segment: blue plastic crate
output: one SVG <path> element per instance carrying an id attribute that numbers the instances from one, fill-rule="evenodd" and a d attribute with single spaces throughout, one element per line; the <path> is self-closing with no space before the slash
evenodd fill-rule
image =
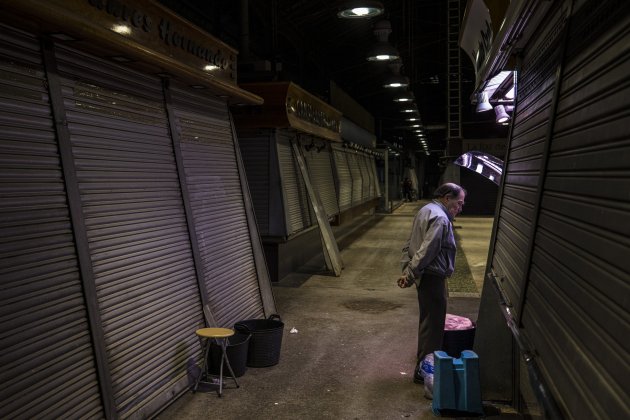
<path id="1" fill-rule="evenodd" d="M 441 410 L 454 410 L 479 414 L 483 414 L 481 399 L 479 368 L 479 360 L 477 354 L 469 350 L 463 350 L 460 358 L 453 358 L 443 351 L 434 351 L 434 376 L 432 410 L 438 416 Z"/>

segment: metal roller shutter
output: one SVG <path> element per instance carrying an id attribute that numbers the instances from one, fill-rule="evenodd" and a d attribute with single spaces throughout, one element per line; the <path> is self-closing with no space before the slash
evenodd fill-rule
<path id="1" fill-rule="evenodd" d="M 375 157 L 371 157 L 370 162 L 371 176 L 373 180 L 374 191 L 375 197 L 381 197 L 381 193 L 380 186 L 378 180 L 378 175 L 376 165 L 376 159 Z"/>
<path id="2" fill-rule="evenodd" d="M 243 196 L 236 159 L 234 142 L 226 103 L 197 93 L 173 86 L 171 90 L 174 110 L 182 151 L 188 191 L 193 212 L 195 230 L 203 263 L 205 279 L 211 309 L 218 326 L 231 328 L 236 321 L 252 318 L 264 318 L 263 310 Z"/>
<path id="3" fill-rule="evenodd" d="M 332 145 L 334 163 L 337 179 L 337 185 L 339 209 L 342 211 L 349 209 L 352 205 L 352 178 L 348 162 L 347 155 L 341 146 Z"/>
<path id="4" fill-rule="evenodd" d="M 0 286 L 2 290 L 0 297 L 0 384 L 0 418 L 104 418 L 82 287 L 60 160 L 38 40 L 5 26 L 0 26 L 0 158 L 2 169 L 0 176 Z"/>
<path id="5" fill-rule="evenodd" d="M 149 415 L 187 387 L 187 362 L 191 357 L 200 358 L 200 347 L 193 331 L 204 324 L 171 138 L 168 129 L 160 81 L 69 49 L 57 47 L 57 57 L 89 243 L 117 409 L 121 417 Z"/>
<path id="6" fill-rule="evenodd" d="M 365 158 L 366 168 L 367 173 L 370 180 L 369 199 L 371 200 L 377 197 L 377 189 L 376 185 L 377 183 L 375 175 L 374 167 L 374 157 L 366 154 Z"/>
<path id="7" fill-rule="evenodd" d="M 285 216 L 287 224 L 287 230 L 289 235 L 296 233 L 310 226 L 311 226 L 310 207 L 306 194 L 306 190 L 301 176 L 292 150 L 291 143 L 293 137 L 289 131 L 285 130 L 277 130 L 277 149 L 281 180 L 285 206 Z"/>
<path id="8" fill-rule="evenodd" d="M 518 305 L 525 280 L 523 275 L 527 257 L 527 251 L 532 235 L 531 223 L 534 219 L 536 196 L 549 121 L 552 111 L 551 106 L 554 87 L 555 72 L 560 60 L 560 47 L 564 16 L 561 8 L 556 8 L 556 12 L 550 18 L 546 31 L 542 33 L 538 41 L 526 50 L 522 68 L 518 76 L 518 102 L 514 118 L 514 124 L 504 171 L 504 185 L 501 208 L 495 223 L 498 223 L 492 261 L 492 271 L 503 280 L 501 284 L 506 296 L 514 306 L 515 316 L 519 316 L 520 312 Z"/>
<path id="9" fill-rule="evenodd" d="M 346 152 L 346 154 L 352 178 L 352 206 L 354 207 L 362 203 L 363 196 L 362 185 L 361 171 L 359 162 L 359 158 L 355 152 Z"/>
<path id="10" fill-rule="evenodd" d="M 628 297 L 630 293 L 630 225 L 627 221 L 630 204 L 630 187 L 628 121 L 630 114 L 630 22 L 627 3 L 621 11 L 618 2 L 591 1 L 575 12 L 569 24 L 570 29 L 548 159 L 522 316 L 524 333 L 539 356 L 539 365 L 566 418 L 625 418 L 629 412 L 628 385 L 630 343 L 622 338 L 630 336 L 630 316 L 628 312 Z M 572 349 L 570 358 L 566 353 L 567 346 Z"/>
<path id="11" fill-rule="evenodd" d="M 371 196 L 371 179 L 368 168 L 367 163 L 367 156 L 363 153 L 357 153 L 357 158 L 361 175 L 362 183 L 362 202 L 366 202 L 370 200 Z"/>
<path id="12" fill-rule="evenodd" d="M 270 189 L 270 132 L 265 136 L 259 135 L 255 132 L 248 132 L 244 133 L 239 131 L 239 144 L 244 163 L 259 230 L 261 236 L 265 236 L 273 234 L 270 230 L 270 199 L 269 195 Z"/>
<path id="13" fill-rule="evenodd" d="M 324 140 L 320 139 L 316 142 L 317 147 L 314 147 L 307 151 L 304 146 L 310 144 L 310 140 L 302 139 L 302 149 L 307 165 L 313 186 L 317 192 L 328 217 L 334 216 L 339 213 L 336 190 L 332 170 L 331 155 L 328 142 Z"/>

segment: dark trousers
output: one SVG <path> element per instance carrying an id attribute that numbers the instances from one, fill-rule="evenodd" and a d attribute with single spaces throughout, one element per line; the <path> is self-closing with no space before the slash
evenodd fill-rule
<path id="1" fill-rule="evenodd" d="M 418 341 L 417 356 L 419 364 L 427 354 L 441 349 L 443 340 L 447 303 L 446 278 L 430 274 L 423 274 L 417 288 L 419 308 L 419 320 Z"/>

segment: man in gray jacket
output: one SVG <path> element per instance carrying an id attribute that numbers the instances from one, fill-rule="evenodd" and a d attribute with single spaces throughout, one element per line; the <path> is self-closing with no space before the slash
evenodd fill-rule
<path id="1" fill-rule="evenodd" d="M 404 288 L 416 284 L 419 307 L 419 323 L 417 357 L 417 364 L 414 375 L 414 382 L 423 383 L 419 368 L 424 356 L 442 348 L 447 304 L 447 296 L 446 279 L 454 272 L 456 245 L 453 230 L 452 221 L 461 212 L 467 191 L 455 183 L 446 183 L 435 190 L 432 202 L 422 207 L 415 217 L 410 237 L 403 249 L 401 262 L 402 274 L 397 282 L 399 287 Z"/>

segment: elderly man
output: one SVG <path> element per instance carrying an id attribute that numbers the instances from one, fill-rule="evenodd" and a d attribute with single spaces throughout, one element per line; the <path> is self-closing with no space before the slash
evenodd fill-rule
<path id="1" fill-rule="evenodd" d="M 416 284 L 419 307 L 419 322 L 417 356 L 417 364 L 414 375 L 414 382 L 422 383 L 423 379 L 420 373 L 420 364 L 426 355 L 441 349 L 442 345 L 447 304 L 446 278 L 453 274 L 456 250 L 452 221 L 462 210 L 467 192 L 460 186 L 453 183 L 446 183 L 437 188 L 434 193 L 432 202 L 422 207 L 415 217 L 410 237 L 403 249 L 401 262 L 402 274 L 397 282 L 399 287 L 404 288 Z"/>

